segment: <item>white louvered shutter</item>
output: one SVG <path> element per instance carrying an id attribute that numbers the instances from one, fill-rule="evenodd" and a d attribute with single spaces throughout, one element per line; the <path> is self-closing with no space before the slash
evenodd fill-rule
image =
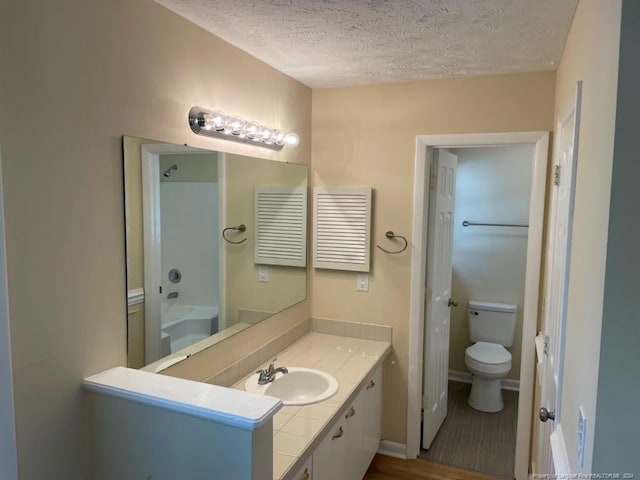
<path id="1" fill-rule="evenodd" d="M 306 267 L 307 201 L 307 192 L 305 187 L 255 187 L 255 264 Z"/>
<path id="2" fill-rule="evenodd" d="M 370 187 L 319 187 L 314 189 L 314 247 L 313 251 L 315 268 L 369 272 L 370 268 L 370 239 L 371 195 L 372 191 Z"/>

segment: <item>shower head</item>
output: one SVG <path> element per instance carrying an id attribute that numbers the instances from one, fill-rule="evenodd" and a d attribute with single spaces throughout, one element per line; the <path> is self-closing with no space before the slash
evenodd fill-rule
<path id="1" fill-rule="evenodd" d="M 174 164 L 168 168 L 162 173 L 164 177 L 168 177 L 167 178 L 171 176 L 171 172 L 173 171 L 177 171 L 178 167 Z"/>

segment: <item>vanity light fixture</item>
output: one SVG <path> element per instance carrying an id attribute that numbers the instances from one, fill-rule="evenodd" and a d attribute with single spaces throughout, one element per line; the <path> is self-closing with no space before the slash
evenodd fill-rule
<path id="1" fill-rule="evenodd" d="M 188 119 L 192 131 L 197 134 L 259 146 L 278 151 L 285 146 L 297 146 L 300 140 L 298 135 L 292 132 L 287 134 L 271 127 L 262 125 L 254 121 L 247 121 L 236 115 L 227 115 L 223 112 L 218 110 L 211 110 L 196 106 L 190 109 Z"/>

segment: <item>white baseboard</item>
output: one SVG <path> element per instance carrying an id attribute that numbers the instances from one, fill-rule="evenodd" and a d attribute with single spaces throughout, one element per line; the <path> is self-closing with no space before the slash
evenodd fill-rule
<path id="1" fill-rule="evenodd" d="M 381 440 L 380 445 L 378 451 L 379 454 L 402 459 L 407 459 L 406 452 L 406 444 L 403 444 L 386 440 Z"/>
<path id="2" fill-rule="evenodd" d="M 454 381 L 466 383 L 472 383 L 472 377 L 471 373 L 467 372 L 462 372 L 450 370 L 448 376 L 449 380 Z M 519 391 L 520 383 L 518 380 L 506 379 L 502 379 L 501 384 L 503 390 Z"/>

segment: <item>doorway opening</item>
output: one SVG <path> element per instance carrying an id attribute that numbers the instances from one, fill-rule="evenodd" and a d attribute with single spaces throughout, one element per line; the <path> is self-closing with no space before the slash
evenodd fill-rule
<path id="1" fill-rule="evenodd" d="M 414 201 L 414 218 L 411 296 L 409 367 L 409 390 L 407 428 L 407 458 L 415 458 L 420 454 L 423 396 L 423 379 L 425 371 L 439 364 L 440 374 L 433 372 L 427 378 L 439 377 L 448 392 L 449 369 L 448 334 L 446 345 L 446 366 L 422 355 L 430 352 L 429 345 L 425 341 L 425 326 L 424 321 L 427 310 L 425 299 L 431 292 L 427 291 L 427 272 L 428 244 L 436 235 L 434 219 L 429 216 L 429 186 L 438 180 L 431 168 L 437 149 L 458 149 L 496 147 L 521 147 L 533 152 L 530 173 L 529 187 L 530 191 L 528 211 L 524 238 L 520 237 L 520 243 L 525 243 L 526 258 L 524 270 L 524 292 L 520 306 L 522 322 L 521 332 L 514 333 L 521 346 L 521 362 L 514 374 L 519 380 L 519 397 L 516 409 L 515 461 L 514 476 L 517 480 L 527 478 L 530 439 L 534 368 L 534 346 L 538 309 L 540 268 L 548 144 L 548 132 L 520 132 L 516 133 L 425 136 L 417 137 Z M 472 226 L 462 227 L 463 220 L 473 223 L 514 223 L 510 221 L 466 218 L 459 220 L 460 228 L 497 228 L 501 227 Z M 446 289 L 437 293 L 449 311 L 449 300 L 456 301 Z M 506 299 L 484 297 L 469 300 L 493 301 Z M 469 305 L 458 302 L 458 309 L 465 311 Z M 446 403 L 446 394 L 438 401 Z M 502 227 L 515 230 L 520 227 Z M 464 357 L 455 361 L 464 363 Z M 478 292 L 483 296 L 489 292 Z M 443 353 L 439 352 L 440 357 L 445 358 Z"/>
<path id="2" fill-rule="evenodd" d="M 143 157 L 142 168 L 143 232 L 144 239 L 145 329 L 144 336 L 145 364 L 149 364 L 213 335 L 225 327 L 221 291 L 223 268 L 220 262 L 224 245 L 219 239 L 224 214 L 222 196 L 224 181 L 224 154 L 185 147 L 159 144 L 143 144 L 142 149 Z"/>
<path id="3" fill-rule="evenodd" d="M 505 478 L 514 478 L 517 412 L 521 351 L 530 192 L 534 150 L 531 145 L 434 149 L 429 196 L 427 263 L 427 277 L 425 305 L 425 335 L 423 431 L 420 457 L 425 460 Z"/>

